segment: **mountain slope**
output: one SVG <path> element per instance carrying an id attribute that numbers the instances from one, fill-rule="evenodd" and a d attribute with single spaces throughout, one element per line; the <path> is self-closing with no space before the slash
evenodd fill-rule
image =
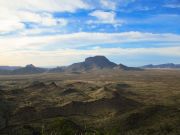
<path id="1" fill-rule="evenodd" d="M 115 67 L 113 68 L 116 70 L 123 70 L 127 71 L 132 70 L 139 71 L 143 70 L 141 68 L 133 67 L 129 67 L 122 64 L 120 64 Z"/>

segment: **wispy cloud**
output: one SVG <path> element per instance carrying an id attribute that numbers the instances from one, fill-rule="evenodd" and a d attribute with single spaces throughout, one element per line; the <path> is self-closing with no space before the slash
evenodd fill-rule
<path id="1" fill-rule="evenodd" d="M 118 4 L 114 1 L 110 0 L 100 0 L 101 5 L 102 4 L 105 9 L 116 10 L 116 6 L 118 6 L 115 4 Z"/>
<path id="2" fill-rule="evenodd" d="M 1 49 L 0 51 L 1 65 L 4 62 L 8 64 L 21 64 L 21 65 L 33 62 L 34 59 L 36 64 L 43 65 L 47 65 L 47 61 L 42 59 L 47 59 L 49 60 L 48 64 L 55 65 L 58 63 L 64 64 L 68 64 L 74 61 L 76 59 L 63 59 L 66 58 L 72 58 L 76 56 L 79 58 L 95 55 L 114 55 L 118 56 L 125 55 L 129 56 L 132 55 L 136 56 L 137 55 L 149 54 L 153 55 L 153 54 L 165 56 L 175 56 L 180 57 L 180 49 L 179 44 L 177 47 L 177 43 L 173 46 L 174 42 L 180 42 L 180 36 L 175 34 L 158 34 L 148 33 L 134 32 L 112 33 L 88 33 L 83 32 L 79 33 L 65 34 L 60 35 L 38 36 L 30 36 L 8 37 L 1 37 L 0 40 Z M 158 48 L 158 47 L 154 48 L 150 47 L 146 48 L 145 46 L 140 48 L 134 48 L 133 46 L 130 48 L 113 47 L 109 46 L 108 49 L 100 46 L 104 44 L 112 44 L 116 43 L 118 44 L 134 42 L 134 41 L 138 41 L 139 43 L 156 41 L 168 42 L 172 44 L 170 46 Z M 79 47 L 88 46 L 92 45 L 92 48 L 86 49 L 78 49 Z M 56 46 L 56 48 L 52 50 L 48 49 L 53 46 Z M 101 47 L 99 47 L 93 48 L 95 44 Z"/>
<path id="3" fill-rule="evenodd" d="M 179 4 L 175 3 L 177 4 L 168 4 L 164 5 L 164 7 L 171 8 L 180 8 L 180 2 Z"/>
<path id="4" fill-rule="evenodd" d="M 56 45 L 60 48 L 65 48 L 63 47 L 70 48 L 76 48 L 82 46 L 96 45 L 116 43 L 124 43 L 137 42 L 135 41 L 142 42 L 154 42 L 152 41 L 171 42 L 180 42 L 180 35 L 172 34 L 157 34 L 149 33 L 135 32 L 131 31 L 133 32 L 112 33 L 92 33 L 84 32 L 68 34 L 53 35 L 41 36 L 28 36 L 4 37 L 0 37 L 0 42 L 1 48 L 0 52 L 11 50 L 22 49 L 20 50 L 27 49 L 34 49 L 41 48 L 48 45 Z"/>
<path id="5" fill-rule="evenodd" d="M 111 24 L 115 26 L 121 26 L 124 22 L 121 20 L 117 20 L 116 17 L 116 13 L 113 11 L 107 11 L 98 10 L 91 12 L 89 15 L 94 17 L 98 20 L 90 20 L 86 23 L 91 24 L 95 24 L 97 23 L 102 24 L 100 23 L 105 24 Z"/>
<path id="6" fill-rule="evenodd" d="M 88 15 L 95 17 L 102 23 L 114 23 L 115 21 L 115 15 L 116 17 L 115 12 L 109 12 L 97 10 L 93 12 Z"/>

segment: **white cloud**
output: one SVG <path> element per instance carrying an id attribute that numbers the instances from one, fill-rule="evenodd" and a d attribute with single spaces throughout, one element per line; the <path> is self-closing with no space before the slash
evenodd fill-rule
<path id="1" fill-rule="evenodd" d="M 100 2 L 103 6 L 105 9 L 109 9 L 114 10 L 116 9 L 116 3 L 110 0 L 100 0 Z"/>
<path id="2" fill-rule="evenodd" d="M 68 23 L 69 22 L 65 19 L 61 18 L 54 18 L 51 14 L 47 13 L 36 13 L 25 11 L 23 11 L 18 13 L 12 14 L 10 14 L 6 15 L 10 18 L 5 18 L 5 19 L 0 17 L 1 21 L 0 23 L 1 27 L 0 28 L 0 32 L 1 34 L 15 31 L 20 30 L 25 30 L 25 26 L 24 23 L 35 23 L 35 24 L 40 26 L 41 27 L 47 27 L 60 26 L 62 27 L 67 25 Z M 11 18 L 9 17 L 14 16 Z"/>
<path id="3" fill-rule="evenodd" d="M 103 11 L 97 10 L 91 13 L 90 14 L 90 15 L 95 17 L 99 20 L 105 23 L 114 23 L 115 19 L 115 12 L 107 12 Z"/>
<path id="4" fill-rule="evenodd" d="M 98 23 L 111 24 L 112 24 L 116 26 L 119 25 L 119 26 L 122 25 L 123 21 L 121 20 L 116 20 L 116 13 L 113 11 L 107 11 L 97 10 L 92 12 L 88 15 L 98 18 L 97 19 L 97 21 L 90 20 L 89 19 L 88 24 Z"/>
<path id="5" fill-rule="evenodd" d="M 86 33 L 82 32 L 80 33 L 64 34 L 60 35 L 38 36 L 28 36 L 6 37 L 0 37 L 0 65 L 23 65 L 31 63 L 42 66 L 51 65 L 66 65 L 72 63 L 72 62 L 81 60 L 87 56 L 100 55 L 113 56 L 111 55 L 123 56 L 127 56 L 148 55 L 146 54 L 154 55 L 171 56 L 180 57 L 180 44 L 176 44 L 178 42 L 180 43 L 180 35 L 172 34 L 158 34 L 148 33 L 134 32 L 112 33 Z M 167 42 L 172 44 L 167 47 L 155 48 L 149 46 L 146 48 L 137 48 L 132 46 L 131 48 L 123 48 L 119 47 L 115 48 L 108 46 L 108 48 L 102 48 L 101 45 L 108 44 L 114 44 L 112 43 L 120 44 L 124 44 L 134 42 L 134 41 L 143 44 L 143 42 Z M 82 46 L 90 48 L 88 49 L 77 49 Z M 52 51 L 47 48 L 54 48 Z M 100 47 L 94 47 L 94 45 L 98 46 Z"/>
<path id="6" fill-rule="evenodd" d="M 39 24 L 43 26 L 50 26 L 59 25 L 63 26 L 67 25 L 68 21 L 67 23 L 67 20 L 60 18 L 55 18 L 51 15 L 53 14 L 47 13 L 35 13 L 27 11 L 21 11 L 21 13 L 20 11 L 18 15 L 17 13 L 17 17 L 19 17 L 19 21 L 24 22 L 28 22 L 35 23 Z"/>
<path id="7" fill-rule="evenodd" d="M 0 33 L 3 34 L 10 32 L 16 31 L 17 30 L 24 29 L 25 25 L 24 27 L 24 24 L 19 22 L 6 20 L 1 20 L 0 23 Z"/>
<path id="8" fill-rule="evenodd" d="M 13 2 L 10 0 L 0 0 L 0 13 L 1 11 L 0 18 L 0 26 L 1 24 L 0 30 L 0 34 L 17 31 L 18 30 L 24 30 L 25 28 L 24 23 L 22 22 L 34 23 L 38 23 L 36 24 L 48 27 L 56 25 L 63 26 L 64 26 L 68 23 L 66 19 L 60 18 L 54 18 L 52 15 L 53 12 L 74 12 L 79 9 L 85 9 L 89 8 L 89 5 L 88 5 L 81 0 L 76 0 L 76 2 L 72 2 L 71 0 L 42 0 L 44 1 L 36 0 L 13 0 Z"/>
<path id="9" fill-rule="evenodd" d="M 180 35 L 172 34 L 157 34 L 149 33 L 135 32 L 131 31 L 133 32 L 112 33 L 89 33 L 83 32 L 68 34 L 53 35 L 41 36 L 23 36 L 9 37 L 5 37 L 1 36 L 0 39 L 0 52 L 2 52 L 19 49 L 23 50 L 30 49 L 36 49 L 41 48 L 45 46 L 49 46 L 56 45 L 56 47 L 61 48 L 75 48 L 83 46 L 96 45 L 100 44 L 99 45 L 116 43 L 123 44 L 121 43 L 142 42 L 171 42 L 173 46 L 174 41 L 175 42 L 180 42 Z"/>
<path id="10" fill-rule="evenodd" d="M 58 27 L 47 27 L 43 28 L 45 27 L 40 28 L 35 26 L 33 29 L 27 29 L 20 31 L 17 33 L 19 37 L 20 36 L 34 36 L 43 35 L 45 33 L 51 34 L 60 33 L 66 33 L 66 29 L 62 27 L 61 28 L 61 29 L 56 28 Z M 59 25 L 61 26 L 64 24 Z"/>
<path id="11" fill-rule="evenodd" d="M 0 22 L 1 27 L 0 28 L 0 33 L 6 33 L 19 30 L 25 30 L 24 22 L 31 23 L 36 23 L 34 24 L 47 27 L 54 26 L 65 26 L 69 23 L 68 22 L 66 19 L 60 18 L 54 18 L 52 15 L 52 14 L 44 12 L 40 13 L 38 13 L 27 11 L 16 11 L 12 12 L 6 11 L 8 12 L 2 11 L 0 9 L 0 11 L 4 13 L 5 14 L 1 14 L 0 17 L 1 21 Z"/>
<path id="12" fill-rule="evenodd" d="M 89 5 L 88 5 L 81 0 L 77 0 L 74 2 L 71 1 L 73 0 L 42 0 L 44 1 L 36 0 L 13 0 L 13 3 L 12 0 L 1 0 L 0 3 L 0 8 L 4 8 L 4 7 L 11 10 L 23 10 L 25 9 L 31 11 L 40 12 L 38 11 L 55 12 L 74 12 L 78 9 L 85 9 L 89 8 Z"/>

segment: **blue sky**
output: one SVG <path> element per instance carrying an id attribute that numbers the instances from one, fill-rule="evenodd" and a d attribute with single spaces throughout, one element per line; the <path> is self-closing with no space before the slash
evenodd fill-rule
<path id="1" fill-rule="evenodd" d="M 180 0 L 73 0 L 75 1 L 69 0 L 14 0 L 12 4 L 12 0 L 1 0 L 0 3 L 0 29 L 0 65 L 24 65 L 32 63 L 38 66 L 45 66 L 68 65 L 75 62 L 81 61 L 88 56 L 101 55 L 105 55 L 111 60 L 117 63 L 122 63 L 131 66 L 138 66 L 148 64 L 157 64 L 171 62 L 180 63 Z"/>

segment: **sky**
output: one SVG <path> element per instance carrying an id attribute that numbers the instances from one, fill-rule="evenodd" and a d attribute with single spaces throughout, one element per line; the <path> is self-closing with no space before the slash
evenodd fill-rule
<path id="1" fill-rule="evenodd" d="M 83 61 L 86 57 L 98 55 L 103 55 L 117 64 L 122 63 L 129 66 L 139 66 L 149 64 L 174 63 L 180 63 L 180 0 L 0 0 L 0 65 L 8 65 L 12 66 L 16 65 L 20 66 L 24 66 L 31 63 L 37 66 L 57 66 L 68 65 L 76 62 Z"/>

